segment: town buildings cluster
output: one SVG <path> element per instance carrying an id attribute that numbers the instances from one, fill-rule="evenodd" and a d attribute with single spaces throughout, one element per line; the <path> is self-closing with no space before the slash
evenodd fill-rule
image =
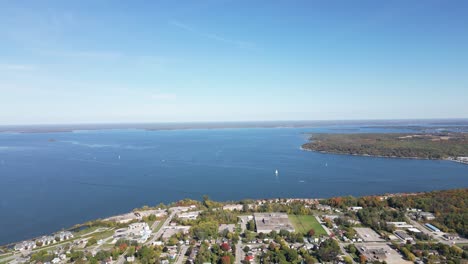
<path id="1" fill-rule="evenodd" d="M 78 232 L 64 231 L 17 243 L 11 250 L 19 253 L 7 257 L 8 263 L 69 263 L 80 259 L 85 260 L 98 259 L 103 263 L 138 263 L 145 257 L 142 251 L 149 250 L 157 255 L 159 263 L 192 263 L 196 264 L 215 261 L 225 263 L 261 263 L 282 257 L 281 252 L 286 256 L 291 249 L 297 253 L 296 259 L 309 263 L 325 259 L 321 254 L 321 248 L 328 247 L 334 250 L 333 261 L 345 263 L 368 262 L 403 263 L 410 261 L 427 262 L 428 257 L 411 258 L 416 254 L 420 254 L 417 248 L 408 253 L 404 245 L 413 244 L 427 237 L 444 245 L 456 247 L 455 243 L 464 243 L 468 241 L 453 233 L 443 232 L 430 221 L 435 218 L 432 213 L 416 209 L 406 209 L 406 221 L 386 221 L 384 231 L 367 226 L 356 217 L 366 207 L 362 206 L 351 206 L 344 208 L 335 207 L 315 199 L 271 199 L 239 203 L 224 204 L 220 207 L 206 209 L 203 205 L 197 202 L 187 205 L 143 210 L 108 218 L 92 227 Z M 266 208 L 282 210 L 292 208 L 301 212 L 305 210 L 308 214 L 300 217 L 292 211 L 290 213 L 277 211 L 265 212 Z M 39 254 L 45 250 L 49 253 L 47 261 L 39 261 Z M 211 219 L 218 220 L 215 232 L 211 233 Z M 225 222 L 212 216 L 235 218 Z M 431 254 L 436 255 L 438 251 L 434 249 Z"/>

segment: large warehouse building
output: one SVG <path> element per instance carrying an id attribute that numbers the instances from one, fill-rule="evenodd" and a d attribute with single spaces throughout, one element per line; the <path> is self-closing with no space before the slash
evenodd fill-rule
<path id="1" fill-rule="evenodd" d="M 289 219 L 287 214 L 283 213 L 254 213 L 254 218 L 256 226 L 257 233 L 269 233 L 273 231 L 279 232 L 281 230 L 286 230 L 290 232 L 294 232 L 295 230 L 292 224 Z"/>

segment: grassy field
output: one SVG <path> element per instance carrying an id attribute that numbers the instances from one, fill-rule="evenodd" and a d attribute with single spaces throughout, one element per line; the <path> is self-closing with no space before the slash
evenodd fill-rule
<path id="1" fill-rule="evenodd" d="M 310 229 L 314 229 L 315 231 L 315 235 L 318 236 L 322 235 L 326 235 L 326 232 L 314 216 L 310 215 L 290 215 L 288 216 L 294 227 L 296 231 L 302 233 L 306 234 Z"/>
<path id="2" fill-rule="evenodd" d="M 4 258 L 6 258 L 14 254 L 12 253 L 7 253 L 0 255 L 0 261 Z"/>
<path id="3" fill-rule="evenodd" d="M 167 218 L 165 217 L 163 218 L 157 221 L 159 221 L 159 222 L 155 228 L 154 228 L 153 232 L 155 233 L 159 231 L 163 225 Z"/>
<path id="4" fill-rule="evenodd" d="M 92 234 L 92 238 L 93 237 L 97 240 L 104 239 L 109 237 L 113 235 L 115 231 L 111 229 L 112 230 L 109 230 L 105 231 Z"/>
<path id="5" fill-rule="evenodd" d="M 98 226 L 94 226 L 92 227 L 86 228 L 77 232 L 74 233 L 75 238 L 76 237 L 79 237 L 87 235 L 87 234 L 92 232 L 98 229 L 99 228 Z"/>

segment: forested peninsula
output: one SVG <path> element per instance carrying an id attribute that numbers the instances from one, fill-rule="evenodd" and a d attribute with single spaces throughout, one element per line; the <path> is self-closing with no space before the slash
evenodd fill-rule
<path id="1" fill-rule="evenodd" d="M 360 133 L 358 134 L 314 134 L 309 138 L 310 142 L 302 145 L 302 149 L 328 153 L 388 157 L 407 158 L 436 159 L 451 159 L 462 162 L 464 161 L 464 157 L 468 157 L 468 133 L 449 133 L 427 134 L 393 133 Z"/>

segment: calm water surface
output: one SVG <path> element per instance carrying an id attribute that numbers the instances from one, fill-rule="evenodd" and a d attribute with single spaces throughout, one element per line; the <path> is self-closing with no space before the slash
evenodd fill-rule
<path id="1" fill-rule="evenodd" d="M 468 187 L 468 166 L 452 162 L 377 158 L 315 153 L 299 150 L 308 137 L 303 132 L 382 132 L 374 129 L 334 128 L 278 128 L 274 129 L 233 129 L 154 131 L 130 130 L 87 131 L 70 133 L 18 134 L 0 134 L 0 245 L 49 233 L 89 220 L 125 212 L 137 207 L 188 198 L 200 199 L 204 193 L 217 200 L 237 200 L 247 198 L 301 197 L 327 197 L 341 195 L 363 195 L 393 192 L 409 192 Z M 279 169 L 279 175 L 275 176 L 274 170 Z"/>

